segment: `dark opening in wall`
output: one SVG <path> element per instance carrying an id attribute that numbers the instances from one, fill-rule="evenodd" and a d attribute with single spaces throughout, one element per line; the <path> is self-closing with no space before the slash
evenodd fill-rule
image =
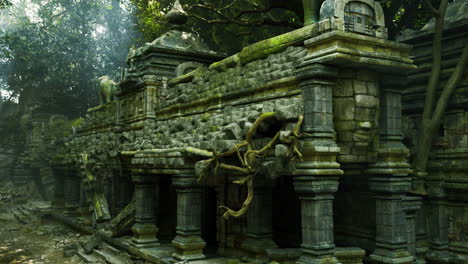
<path id="1" fill-rule="evenodd" d="M 263 138 L 261 137 L 269 138 L 273 138 L 276 134 L 279 131 L 283 128 L 284 124 L 284 123 L 280 121 L 275 118 L 270 118 L 265 120 L 258 126 L 257 132 L 254 136 L 254 138 Z"/>
<path id="2" fill-rule="evenodd" d="M 278 178 L 273 191 L 273 235 L 275 243 L 281 248 L 299 248 L 302 241 L 301 224 L 301 204 L 295 192 L 293 184 L 293 177 L 287 176 L 283 176 Z"/>
<path id="3" fill-rule="evenodd" d="M 158 189 L 159 194 L 155 194 L 158 200 L 156 211 L 157 215 L 157 225 L 159 229 L 158 233 L 158 237 L 160 241 L 170 242 L 175 236 L 176 224 L 177 196 L 175 189 L 172 184 L 171 179 L 168 175 L 160 175 Z"/>
<path id="4" fill-rule="evenodd" d="M 206 187 L 208 188 L 204 188 L 202 199 L 202 225 L 201 230 L 203 239 L 206 243 L 205 254 L 216 254 L 218 246 L 217 241 L 217 209 L 217 196 L 216 191 L 212 188 Z"/>

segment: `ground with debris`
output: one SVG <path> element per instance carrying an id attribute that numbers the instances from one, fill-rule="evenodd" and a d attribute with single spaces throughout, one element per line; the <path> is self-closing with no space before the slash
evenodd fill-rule
<path id="1" fill-rule="evenodd" d="M 26 186 L 22 188 L 13 188 L 11 183 L 4 183 L 0 188 L 0 264 L 7 264 L 25 263 L 46 264 L 78 264 L 85 263 L 76 256 L 65 257 L 63 249 L 70 245 L 78 243 L 86 238 L 79 235 L 64 226 L 52 223 L 42 224 L 39 216 L 35 213 L 40 209 L 51 205 L 47 202 L 33 202 L 31 198 L 35 198 L 35 192 L 31 186 Z"/>

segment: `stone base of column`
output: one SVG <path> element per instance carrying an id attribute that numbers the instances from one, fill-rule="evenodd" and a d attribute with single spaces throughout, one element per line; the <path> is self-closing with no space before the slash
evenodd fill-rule
<path id="1" fill-rule="evenodd" d="M 339 260 L 341 264 L 362 264 L 363 259 L 365 255 L 365 250 L 355 247 L 337 247 L 335 250 L 335 257 Z"/>
<path id="2" fill-rule="evenodd" d="M 269 259 L 266 250 L 269 249 L 273 249 L 278 247 L 271 238 L 247 238 L 242 244 L 241 246 L 245 253 L 245 256 L 241 257 L 243 261 L 258 263 L 266 263 Z"/>
<path id="3" fill-rule="evenodd" d="M 417 264 L 425 264 L 427 263 L 425 259 L 426 254 L 429 250 L 429 244 L 428 242 L 424 240 L 421 240 L 416 242 L 416 252 L 417 258 L 415 262 Z"/>
<path id="4" fill-rule="evenodd" d="M 203 250 L 206 244 L 200 236 L 182 236 L 178 235 L 172 240 L 172 244 L 175 250 L 175 253 L 173 253 L 172 257 L 178 260 L 187 260 L 189 261 L 203 259 L 207 257 L 203 254 Z"/>
<path id="5" fill-rule="evenodd" d="M 444 264 L 455 263 L 451 261 L 451 254 L 447 251 L 449 250 L 430 250 L 426 256 L 427 263 L 430 264 Z"/>
<path id="6" fill-rule="evenodd" d="M 160 245 L 160 244 L 156 236 L 158 229 L 155 224 L 149 223 L 137 223 L 131 228 L 134 235 L 131 241 L 131 245 L 138 248 L 147 248 L 156 247 Z"/>
<path id="7" fill-rule="evenodd" d="M 80 216 L 79 206 L 77 205 L 69 205 L 65 204 L 64 215 L 67 216 L 72 217 L 76 217 Z"/>
<path id="8" fill-rule="evenodd" d="M 56 210 L 63 210 L 65 206 L 65 204 L 63 200 L 56 200 L 52 201 L 52 208 Z"/>
<path id="9" fill-rule="evenodd" d="M 296 263 L 299 264 L 342 264 L 336 257 L 334 254 L 335 250 L 335 248 L 330 248 L 330 246 L 329 245 L 315 248 L 305 247 L 305 245 L 301 245 L 302 254 Z"/>
<path id="10" fill-rule="evenodd" d="M 413 264 L 414 262 L 414 257 L 410 255 L 409 255 L 408 251 L 404 249 L 400 250 L 390 250 L 376 249 L 369 257 L 370 260 L 372 264 Z"/>
<path id="11" fill-rule="evenodd" d="M 341 264 L 335 256 L 319 256 L 305 255 L 303 254 L 296 263 L 297 264 Z"/>

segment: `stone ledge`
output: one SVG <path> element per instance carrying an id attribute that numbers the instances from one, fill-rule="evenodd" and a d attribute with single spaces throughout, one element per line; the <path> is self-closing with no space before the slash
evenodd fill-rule
<path id="1" fill-rule="evenodd" d="M 362 261 L 365 254 L 365 250 L 355 247 L 337 247 L 335 250 L 335 257 L 339 260 L 341 264 L 362 264 Z"/>

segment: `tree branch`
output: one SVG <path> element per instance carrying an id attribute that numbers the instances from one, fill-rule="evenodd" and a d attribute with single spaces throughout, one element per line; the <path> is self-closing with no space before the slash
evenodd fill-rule
<path id="1" fill-rule="evenodd" d="M 440 96 L 437 103 L 434 113 L 432 121 L 434 126 L 438 126 L 441 120 L 447 106 L 450 98 L 454 91 L 457 85 L 464 73 L 466 68 L 466 64 L 468 63 L 468 42 L 464 48 L 461 57 L 449 79 L 444 87 Z"/>
<path id="2" fill-rule="evenodd" d="M 302 25 L 288 21 L 282 21 L 273 19 L 272 16 L 267 14 L 273 7 L 268 5 L 266 8 L 262 8 L 255 4 L 250 3 L 259 8 L 256 9 L 242 10 L 238 12 L 234 17 L 230 17 L 220 12 L 233 5 L 235 1 L 222 8 L 218 9 L 210 5 L 195 4 L 190 8 L 198 8 L 205 9 L 214 13 L 222 19 L 207 19 L 195 14 L 190 12 L 189 16 L 193 17 L 205 23 L 212 24 L 227 24 L 231 23 L 243 26 L 252 26 L 264 24 L 269 25 L 285 25 L 290 27 L 297 28 L 301 27 Z M 248 22 L 241 20 L 242 16 L 248 14 L 262 14 L 258 21 L 254 22 Z"/>
<path id="3" fill-rule="evenodd" d="M 426 5 L 428 6 L 431 12 L 436 18 L 440 18 L 441 17 L 440 10 L 436 10 L 430 1 L 431 0 L 425 0 Z"/>
<path id="4" fill-rule="evenodd" d="M 442 39 L 443 31 L 444 17 L 439 15 L 445 14 L 445 11 L 441 9 L 443 12 L 438 12 L 439 16 L 436 16 L 436 20 L 434 28 L 434 34 L 432 51 L 433 57 L 431 75 L 428 83 L 423 114 L 423 122 L 430 120 L 433 113 L 433 110 L 436 92 L 440 80 L 442 49 Z M 442 0 L 440 8 L 444 7 L 443 2 L 447 3 L 447 0 Z M 446 4 L 445 7 L 446 10 Z"/>

